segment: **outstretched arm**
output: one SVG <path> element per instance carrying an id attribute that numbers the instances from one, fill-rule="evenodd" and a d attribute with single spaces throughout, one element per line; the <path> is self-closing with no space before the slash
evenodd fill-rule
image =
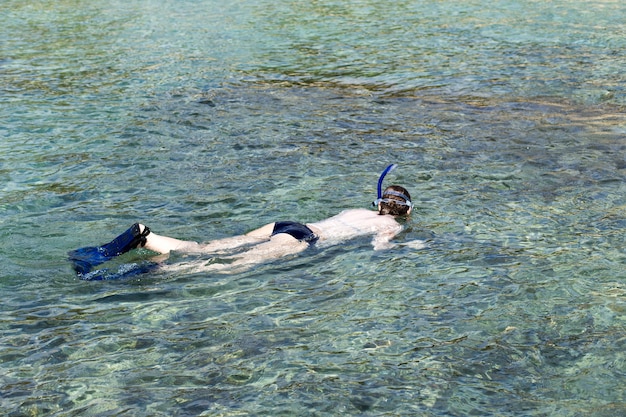
<path id="1" fill-rule="evenodd" d="M 382 250 L 389 249 L 395 246 L 396 244 L 390 241 L 403 229 L 399 224 L 398 227 L 394 227 L 393 229 L 388 229 L 380 232 L 376 234 L 373 238 L 372 243 L 374 250 Z"/>
<path id="2" fill-rule="evenodd" d="M 418 239 L 410 241 L 396 243 L 391 241 L 395 235 L 376 235 L 372 242 L 373 247 L 374 245 L 374 250 L 381 250 L 390 249 L 396 246 L 403 246 L 408 247 L 412 249 L 419 250 L 423 249 L 427 247 L 426 241 Z"/>

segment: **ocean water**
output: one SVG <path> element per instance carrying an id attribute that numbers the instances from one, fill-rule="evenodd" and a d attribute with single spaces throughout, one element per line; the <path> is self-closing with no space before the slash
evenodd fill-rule
<path id="1" fill-rule="evenodd" d="M 626 177 L 625 6 L 621 1 L 393 1 L 155 1 L 4 0 L 0 7 L 0 411 L 6 416 L 242 416 L 246 415 L 487 416 L 613 416 L 626 414 L 626 289 L 625 278 Z M 400 164 L 386 181 L 406 185 L 417 207 L 397 241 L 424 240 L 426 249 L 405 246 L 374 252 L 366 238 L 230 275 L 156 272 L 124 280 L 87 282 L 77 279 L 66 259 L 67 250 L 108 241 L 139 220 L 158 233 L 198 241 L 236 235 L 277 220 L 317 221 L 347 208 L 366 207 L 375 197 L 378 174 L 389 163 Z M 125 264 L 150 259 L 151 253 L 136 250 L 119 261 Z M 183 255 L 173 255 L 170 264 L 187 261 Z"/>

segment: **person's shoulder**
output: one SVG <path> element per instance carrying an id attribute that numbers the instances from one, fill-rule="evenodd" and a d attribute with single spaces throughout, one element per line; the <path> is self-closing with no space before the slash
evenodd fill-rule
<path id="1" fill-rule="evenodd" d="M 336 217 L 345 217 L 366 218 L 373 218 L 379 215 L 378 214 L 378 213 L 372 210 L 364 209 L 360 208 L 358 209 L 348 209 L 343 211 L 339 213 Z"/>
<path id="2" fill-rule="evenodd" d="M 397 223 L 393 216 L 385 215 L 380 215 L 377 211 L 373 210 L 363 209 L 350 209 L 342 212 L 337 217 L 348 221 L 363 222 L 370 224 L 393 224 Z"/>
<path id="3" fill-rule="evenodd" d="M 375 215 L 378 213 L 372 210 L 362 208 L 358 208 L 356 209 L 347 209 L 341 212 L 340 214 L 351 213 L 349 214 L 354 214 L 358 213 L 362 214 Z"/>

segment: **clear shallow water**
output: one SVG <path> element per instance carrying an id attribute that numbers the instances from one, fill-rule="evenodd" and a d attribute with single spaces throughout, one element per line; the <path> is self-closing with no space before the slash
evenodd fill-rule
<path id="1" fill-rule="evenodd" d="M 468 415 L 618 415 L 624 413 L 625 334 L 624 239 L 625 146 L 623 6 L 618 2 L 496 2 L 486 7 L 477 2 L 285 2 L 229 2 L 126 2 L 89 5 L 74 1 L 10 2 L 1 5 L 0 199 L 1 321 L 0 360 L 1 408 L 8 415 Z M 375 254 L 363 240 L 232 276 L 157 274 L 126 281 L 91 283 L 77 281 L 64 258 L 68 249 L 108 240 L 139 219 L 161 233 L 199 240 L 234 235 L 283 217 L 312 222 L 349 207 L 366 206 L 373 199 L 378 172 L 390 161 L 401 165 L 391 180 L 407 185 L 419 207 L 399 240 L 428 239 L 426 251 L 404 247 Z M 149 254 L 137 253 L 125 260 L 145 259 Z"/>

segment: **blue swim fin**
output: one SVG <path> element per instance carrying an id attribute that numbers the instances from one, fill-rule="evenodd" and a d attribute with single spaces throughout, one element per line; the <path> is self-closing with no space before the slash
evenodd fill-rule
<path id="1" fill-rule="evenodd" d="M 93 271 L 83 274 L 78 273 L 81 280 L 91 281 L 114 280 L 124 279 L 154 271 L 161 265 L 155 262 L 145 261 L 146 262 L 123 264 L 119 266 L 117 272 L 112 272 L 108 269 L 102 269 Z"/>
<path id="2" fill-rule="evenodd" d="M 101 246 L 81 248 L 68 252 L 68 259 L 72 262 L 73 268 L 79 276 L 85 276 L 95 267 L 131 250 L 140 246 L 144 246 L 146 242 L 146 238 L 150 232 L 149 228 L 145 227 L 144 231 L 140 232 L 139 224 L 135 223 L 130 228 L 110 242 Z"/>

